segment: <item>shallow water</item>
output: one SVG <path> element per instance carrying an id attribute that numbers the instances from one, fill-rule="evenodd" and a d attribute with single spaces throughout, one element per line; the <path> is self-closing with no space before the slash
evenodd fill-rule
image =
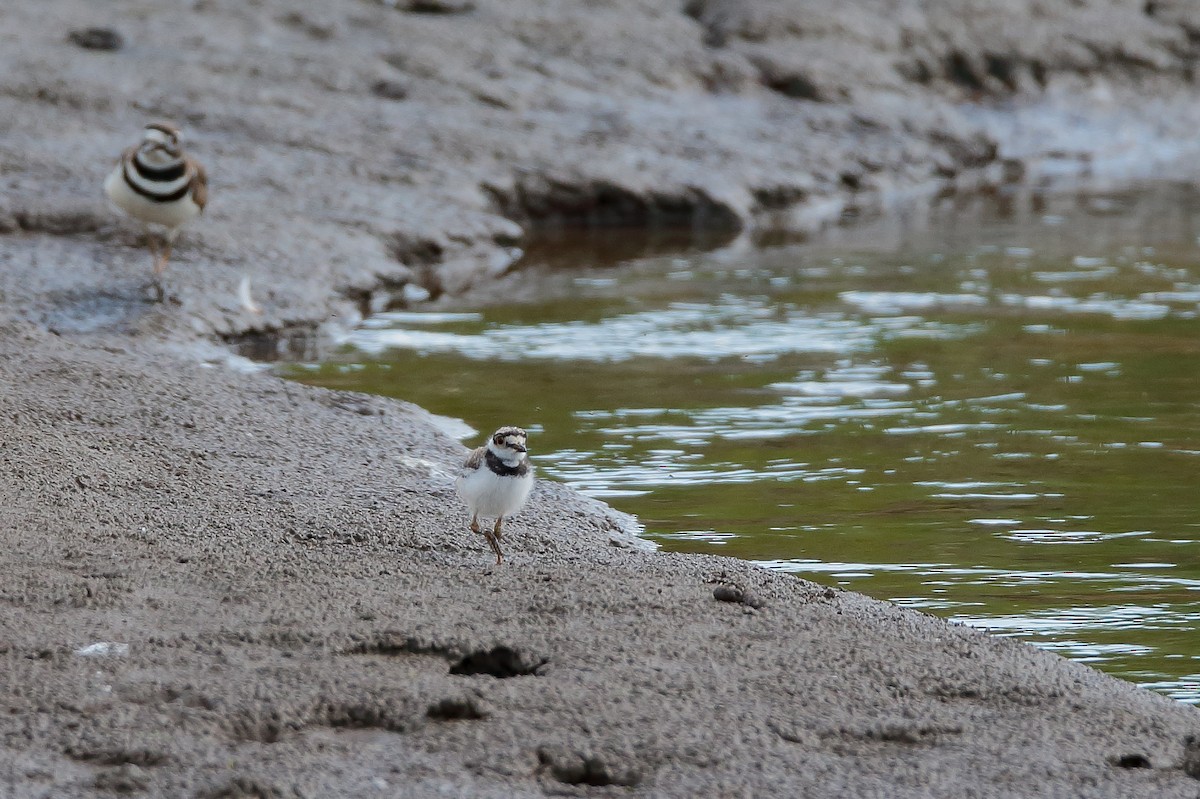
<path id="1" fill-rule="evenodd" d="M 537 284 L 541 299 L 513 304 L 386 314 L 370 319 L 331 361 L 282 368 L 302 381 L 402 397 L 488 432 L 502 422 L 528 426 L 540 471 L 640 516 L 648 536 L 670 549 L 734 555 L 823 583 L 838 585 L 1037 644 L 1192 703 L 1200 703 L 1200 559 L 1195 554 L 1200 535 L 1200 196 L 1185 186 L 1160 185 L 1111 194 L 1045 196 L 1032 192 L 948 202 L 924 214 L 840 229 L 814 243 L 760 250 L 734 245 L 711 252 L 634 258 L 613 269 L 605 245 L 615 240 L 627 255 L 636 238 L 616 231 L 529 261 L 512 288 Z"/>

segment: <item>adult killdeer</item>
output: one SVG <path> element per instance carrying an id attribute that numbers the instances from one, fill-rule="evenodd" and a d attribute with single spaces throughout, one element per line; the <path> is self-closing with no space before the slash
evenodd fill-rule
<path id="1" fill-rule="evenodd" d="M 534 484 L 534 470 L 527 460 L 527 433 L 523 428 L 505 425 L 493 433 L 487 444 L 474 450 L 467 459 L 456 483 L 458 493 L 467 505 L 472 516 L 470 528 L 474 533 L 483 533 L 496 557 L 496 564 L 502 563 L 502 552 L 499 543 L 502 537 L 501 525 L 503 518 L 517 512 L 524 504 Z M 481 527 L 478 520 L 481 515 L 495 518 L 494 527 L 490 530 Z"/>
<path id="2" fill-rule="evenodd" d="M 207 178 L 204 168 L 183 150 L 179 128 L 167 122 L 153 122 L 146 125 L 141 143 L 126 150 L 104 184 L 105 193 L 124 213 L 146 225 L 150 233 L 150 248 L 154 258 L 155 287 L 161 301 L 162 297 L 161 277 L 171 254 L 173 242 L 181 226 L 202 212 L 207 201 Z"/>

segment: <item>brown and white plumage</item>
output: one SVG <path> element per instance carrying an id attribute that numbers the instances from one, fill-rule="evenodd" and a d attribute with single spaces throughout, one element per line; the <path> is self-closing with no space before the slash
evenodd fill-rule
<path id="1" fill-rule="evenodd" d="M 458 493 L 472 514 L 470 530 L 484 535 L 495 555 L 497 565 L 503 561 L 499 542 L 502 537 L 501 523 L 505 517 L 517 512 L 524 504 L 533 486 L 534 470 L 527 457 L 527 432 L 520 427 L 504 426 L 493 433 L 487 444 L 474 450 L 467 459 L 456 482 Z M 493 529 L 480 528 L 479 520 L 480 515 L 495 518 Z"/>
<path id="2" fill-rule="evenodd" d="M 180 128 L 165 122 L 153 122 L 146 125 L 142 142 L 126 150 L 104 184 L 105 193 L 115 205 L 132 218 L 141 222 L 151 230 L 151 250 L 155 260 L 154 272 L 157 285 L 169 259 L 174 240 L 180 228 L 202 212 L 207 202 L 207 176 L 201 164 L 183 150 Z M 163 247 L 158 246 L 154 233 L 161 233 Z"/>

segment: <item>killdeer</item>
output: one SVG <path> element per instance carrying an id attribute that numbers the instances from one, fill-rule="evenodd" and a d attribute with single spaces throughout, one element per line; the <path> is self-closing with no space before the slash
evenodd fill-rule
<path id="1" fill-rule="evenodd" d="M 458 493 L 467 505 L 472 516 L 470 527 L 472 532 L 483 534 L 496 556 L 496 564 L 502 563 L 502 552 L 499 543 L 502 537 L 501 523 L 505 517 L 517 512 L 524 504 L 534 484 L 534 470 L 527 460 L 527 433 L 523 428 L 505 425 L 493 433 L 487 444 L 474 450 L 467 459 L 456 483 Z M 496 518 L 492 530 L 480 527 L 479 515 Z"/>
<path id="2" fill-rule="evenodd" d="M 207 178 L 204 168 L 183 150 L 180 128 L 165 122 L 152 122 L 146 125 L 141 143 L 126 150 L 104 184 L 105 193 L 124 213 L 146 225 L 150 232 L 150 248 L 154 258 L 155 289 L 161 301 L 162 295 L 161 277 L 171 254 L 172 245 L 180 227 L 202 212 L 207 201 Z M 157 237 L 161 233 L 161 250 Z"/>

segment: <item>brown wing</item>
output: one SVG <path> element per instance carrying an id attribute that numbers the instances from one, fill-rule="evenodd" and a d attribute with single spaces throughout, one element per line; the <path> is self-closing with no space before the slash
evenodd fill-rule
<path id="1" fill-rule="evenodd" d="M 472 451 L 464 464 L 464 469 L 473 471 L 481 467 L 483 463 L 486 451 L 486 447 L 479 447 Z"/>
<path id="2" fill-rule="evenodd" d="M 204 167 L 196 160 L 189 156 L 186 159 L 189 169 L 194 173 L 191 181 L 192 199 L 202 211 L 207 203 L 207 176 Z"/>

